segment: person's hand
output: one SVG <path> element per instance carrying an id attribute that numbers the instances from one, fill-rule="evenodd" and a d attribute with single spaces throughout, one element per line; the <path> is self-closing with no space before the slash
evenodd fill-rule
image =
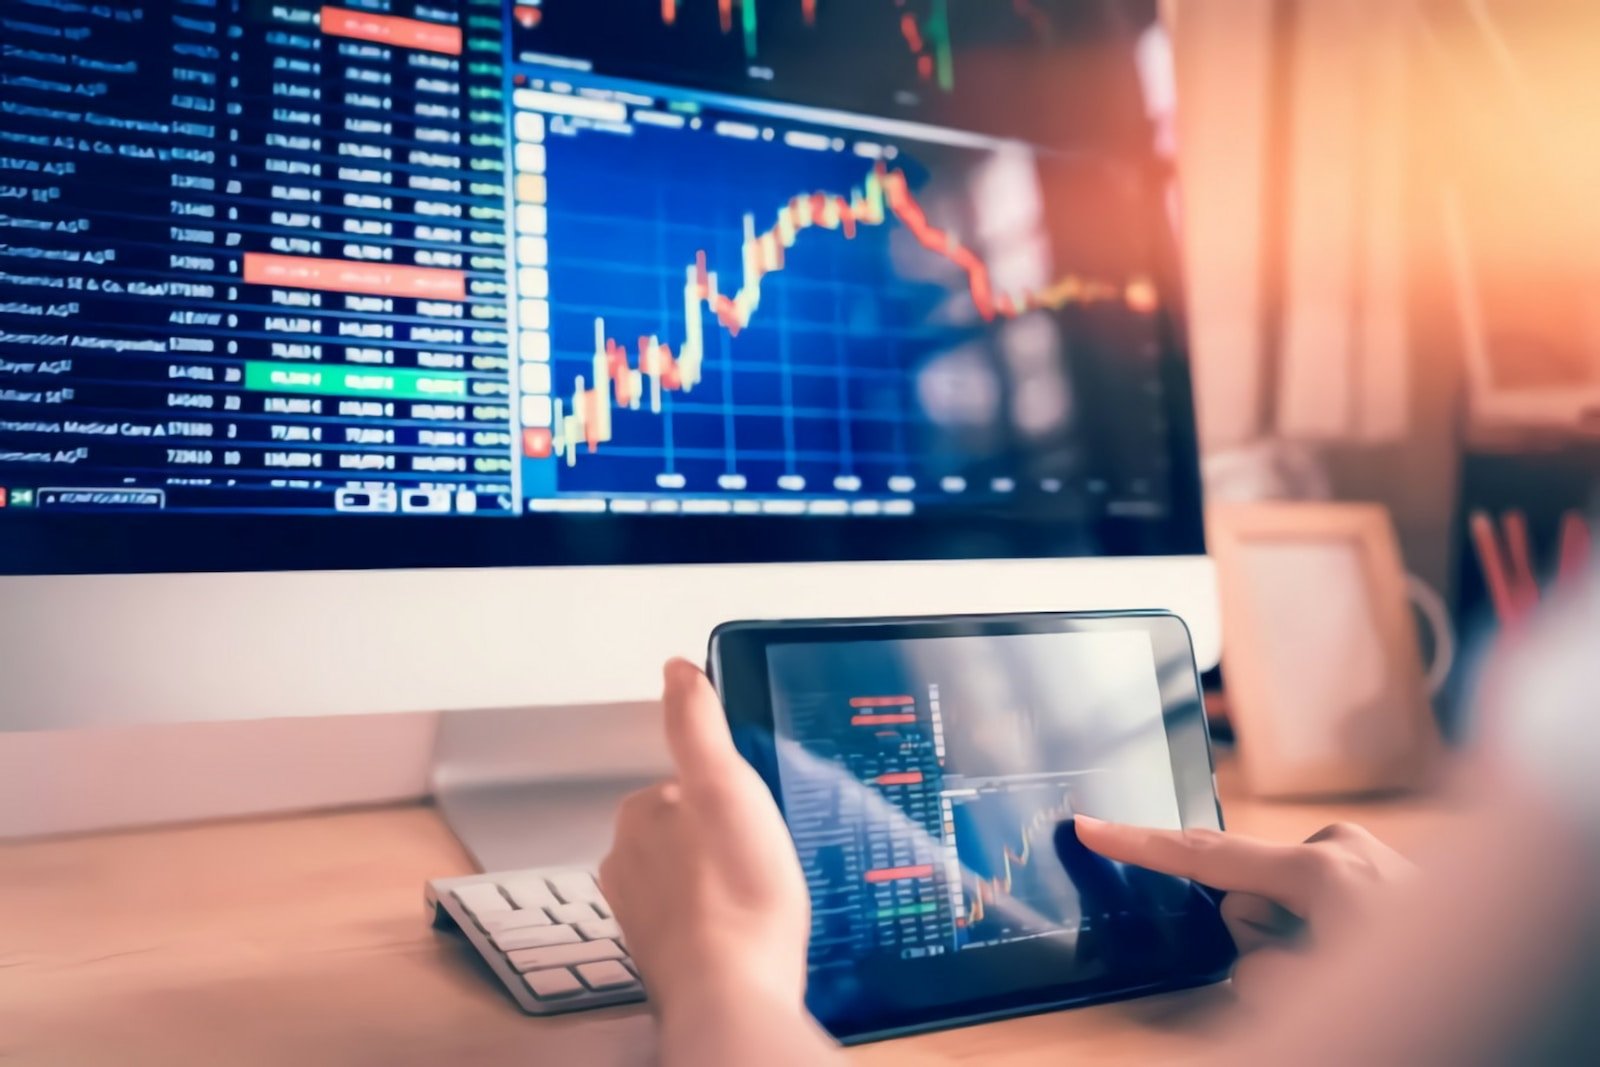
<path id="1" fill-rule="evenodd" d="M 600 882 L 658 1012 L 692 1001 L 691 1015 L 717 1012 L 728 999 L 748 1003 L 759 996 L 799 1010 L 804 996 L 810 918 L 808 891 L 789 832 L 766 785 L 736 750 L 719 701 L 703 672 L 686 661 L 674 660 L 665 667 L 664 722 L 677 778 L 629 796 L 619 811 L 613 848 L 599 869 Z"/>
<path id="2" fill-rule="evenodd" d="M 1109 859 L 1192 880 L 1226 892 L 1220 911 L 1242 958 L 1234 976 L 1243 989 L 1267 984 L 1259 973 L 1280 968 L 1295 948 L 1341 927 L 1348 927 L 1382 910 L 1393 889 L 1413 874 L 1412 864 L 1360 826 L 1341 822 L 1324 828 L 1300 844 L 1278 844 L 1214 830 L 1167 831 L 1115 824 L 1079 815 L 1074 820 L 1081 843 Z"/>

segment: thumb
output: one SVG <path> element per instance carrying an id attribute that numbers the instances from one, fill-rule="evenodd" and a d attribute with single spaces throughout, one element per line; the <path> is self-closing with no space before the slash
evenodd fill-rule
<path id="1" fill-rule="evenodd" d="M 1207 829 L 1171 831 L 1111 823 L 1080 815 L 1073 820 L 1080 842 L 1108 859 L 1195 881 L 1217 889 L 1259 895 L 1304 918 L 1317 884 L 1316 858 L 1306 846 L 1277 844 Z"/>
<path id="2" fill-rule="evenodd" d="M 688 792 L 719 786 L 742 759 L 736 749 L 719 700 L 705 675 L 698 667 L 683 659 L 673 659 L 665 665 L 663 701 L 667 742 L 682 786 Z"/>

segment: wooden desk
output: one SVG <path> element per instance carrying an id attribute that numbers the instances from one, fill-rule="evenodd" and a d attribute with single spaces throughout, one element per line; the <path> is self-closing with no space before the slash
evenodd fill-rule
<path id="1" fill-rule="evenodd" d="M 619 1009 L 549 1021 L 524 1017 L 463 944 L 428 927 L 420 893 L 425 879 L 470 871 L 469 861 L 431 808 L 416 806 L 0 845 L 0 1062 L 32 1065 L 349 1064 L 389 1067 L 489 1064 L 601 1067 L 652 1061 L 651 1023 L 642 1008 Z M 870 1046 L 853 1052 L 855 1062 L 871 1065 L 949 1063 L 996 1065 L 1157 1062 L 1203 1043 L 1205 1015 L 1226 993 L 1213 989 L 982 1026 Z M 1241 798 L 1229 766 L 1220 776 L 1231 828 L 1290 841 L 1338 819 L 1358 820 L 1405 851 L 1453 817 L 1442 801 L 1423 798 L 1358 805 L 1269 805 Z"/>

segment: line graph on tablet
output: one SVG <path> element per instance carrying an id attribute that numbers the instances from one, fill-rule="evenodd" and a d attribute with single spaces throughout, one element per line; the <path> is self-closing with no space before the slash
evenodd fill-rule
<path id="1" fill-rule="evenodd" d="M 1056 851 L 1056 830 L 1073 812 L 1070 794 L 1064 788 L 1047 786 L 985 791 L 959 798 L 952 806 L 966 907 L 957 922 L 966 945 L 1000 942 L 1075 924 L 1080 917 L 1077 892 Z"/>

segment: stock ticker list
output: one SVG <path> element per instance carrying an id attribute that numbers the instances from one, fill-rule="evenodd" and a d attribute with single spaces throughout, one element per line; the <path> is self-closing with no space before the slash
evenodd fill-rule
<path id="1" fill-rule="evenodd" d="M 952 947 L 962 896 L 943 800 L 945 747 L 937 686 L 922 700 L 915 695 L 850 695 L 824 691 L 790 697 L 788 729 L 806 744 L 809 761 L 785 776 L 785 805 L 813 902 L 811 960 L 817 966 L 879 952 L 905 959 L 942 955 Z M 826 770 L 832 765 L 844 769 L 843 776 Z"/>
<path id="2" fill-rule="evenodd" d="M 512 512 L 518 510 L 507 311 L 503 33 L 498 0 L 421 0 L 345 7 L 251 0 L 169 0 L 135 5 L 32 0 L 0 5 L 0 477 L 15 505 L 301 511 Z"/>

